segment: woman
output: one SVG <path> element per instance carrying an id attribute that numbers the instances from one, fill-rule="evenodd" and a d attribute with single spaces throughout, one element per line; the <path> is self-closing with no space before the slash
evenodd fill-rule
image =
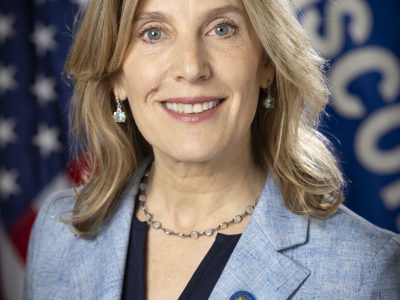
<path id="1" fill-rule="evenodd" d="M 395 299 L 400 297 L 400 237 L 370 224 L 341 205 L 343 180 L 327 141 L 317 130 L 318 118 L 327 101 L 328 93 L 322 73 L 323 61 L 311 47 L 308 39 L 296 20 L 288 0 L 170 0 L 96 0 L 89 3 L 67 63 L 67 70 L 74 80 L 75 94 L 72 112 L 72 130 L 80 145 L 88 165 L 85 185 L 76 191 L 63 191 L 51 197 L 42 208 L 35 225 L 30 244 L 25 295 L 27 299 L 216 299 Z"/>

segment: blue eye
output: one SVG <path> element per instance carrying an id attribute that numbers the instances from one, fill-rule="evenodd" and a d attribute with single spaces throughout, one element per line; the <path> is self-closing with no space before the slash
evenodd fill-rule
<path id="1" fill-rule="evenodd" d="M 161 30 L 158 28 L 149 28 L 151 29 L 147 30 L 147 38 L 150 40 L 159 40 L 161 37 Z"/>
<path id="2" fill-rule="evenodd" d="M 227 20 L 225 20 L 214 26 L 213 33 L 214 34 L 218 36 L 223 37 L 225 38 L 230 37 L 236 34 L 239 28 L 234 22 Z"/>
<path id="3" fill-rule="evenodd" d="M 215 29 L 215 33 L 220 36 L 224 36 L 228 34 L 229 32 L 229 26 L 227 25 L 218 25 Z"/>

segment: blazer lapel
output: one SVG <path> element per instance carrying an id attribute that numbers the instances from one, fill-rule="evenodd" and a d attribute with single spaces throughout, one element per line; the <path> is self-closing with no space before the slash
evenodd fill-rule
<path id="1" fill-rule="evenodd" d="M 126 257 L 130 233 L 130 229 L 134 208 L 134 200 L 138 191 L 138 187 L 141 178 L 152 158 L 148 157 L 140 166 L 132 179 L 128 189 L 121 198 L 121 203 L 111 218 L 103 227 L 97 235 L 95 239 L 90 240 L 79 238 L 78 239 L 71 250 L 72 267 L 74 287 L 78 292 L 77 298 L 82 299 L 120 299 L 123 285 Z"/>
<path id="2" fill-rule="evenodd" d="M 285 208 L 280 190 L 273 179 L 269 177 L 250 221 L 246 229 L 243 233 L 225 268 L 211 294 L 209 299 L 229 299 L 231 295 L 238 291 L 247 291 L 254 295 L 256 299 L 288 299 L 310 275 L 310 271 L 293 260 L 282 252 L 293 247 L 306 243 L 307 239 L 309 220 L 307 216 L 295 215 Z"/>

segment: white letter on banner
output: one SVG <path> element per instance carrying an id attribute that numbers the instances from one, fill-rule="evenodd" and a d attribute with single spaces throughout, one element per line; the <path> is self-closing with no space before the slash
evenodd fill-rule
<path id="1" fill-rule="evenodd" d="M 370 117 L 360 126 L 356 135 L 355 144 L 355 152 L 361 164 L 373 172 L 385 175 L 400 171 L 400 145 L 389 151 L 381 151 L 378 146 L 379 139 L 386 133 L 400 126 L 400 104 L 396 104 L 394 105 L 390 105 L 379 110 Z M 380 193 L 386 208 L 393 210 L 400 206 L 400 179 L 394 182 L 389 184 L 383 188 Z M 400 231 L 400 215 L 398 218 L 398 228 Z"/>
<path id="2" fill-rule="evenodd" d="M 386 186 L 382 189 L 380 194 L 384 201 L 385 206 L 389 209 L 392 210 L 397 209 L 400 205 L 400 180 L 398 180 Z M 400 217 L 399 215 L 399 219 L 400 221 Z M 400 226 L 399 229 L 400 231 Z"/>
<path id="3" fill-rule="evenodd" d="M 333 105 L 336 111 L 344 118 L 360 118 L 366 115 L 366 109 L 360 96 L 353 95 L 348 93 L 347 87 L 353 80 L 362 75 L 369 72 L 379 72 L 382 77 L 381 81 L 378 86 L 379 93 L 385 102 L 394 102 L 399 94 L 400 86 L 400 64 L 396 56 L 384 48 L 376 47 L 364 47 L 357 50 L 354 50 L 342 56 L 333 66 L 329 74 L 329 78 L 331 85 L 333 100 Z"/>
<path id="4" fill-rule="evenodd" d="M 310 36 L 314 47 L 324 56 L 328 58 L 332 58 L 336 56 L 342 51 L 345 37 L 344 20 L 345 15 L 351 18 L 349 29 L 349 33 L 354 43 L 359 45 L 365 42 L 369 36 L 372 29 L 373 16 L 372 15 L 368 3 L 363 0 L 338 0 L 336 1 L 327 1 L 326 8 L 326 17 L 322 17 L 317 8 L 307 9 L 303 12 L 302 24 L 303 26 Z M 326 23 L 325 37 L 320 35 L 318 31 L 323 19 Z M 300 1 L 301 4 L 308 4 L 309 1 Z"/>
<path id="5" fill-rule="evenodd" d="M 400 103 L 384 107 L 375 112 L 360 125 L 355 137 L 355 152 L 362 165 L 372 172 L 383 175 L 388 175 L 400 171 L 400 145 L 390 150 L 381 150 L 378 145 L 379 139 L 392 130 L 400 126 Z"/>

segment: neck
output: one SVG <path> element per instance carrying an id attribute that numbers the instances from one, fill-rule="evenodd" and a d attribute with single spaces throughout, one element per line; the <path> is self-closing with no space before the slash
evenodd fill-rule
<path id="1" fill-rule="evenodd" d="M 212 161 L 191 163 L 173 160 L 155 151 L 154 155 L 155 159 L 150 172 L 146 202 L 149 209 L 157 220 L 161 221 L 165 226 L 175 230 L 185 231 L 198 229 L 202 231 L 205 227 L 214 226 L 235 216 L 242 213 L 247 206 L 254 204 L 264 185 L 266 174 L 255 165 L 251 157 L 250 148 L 245 151 L 237 152 L 229 157 L 225 155 L 223 159 L 216 159 Z"/>

